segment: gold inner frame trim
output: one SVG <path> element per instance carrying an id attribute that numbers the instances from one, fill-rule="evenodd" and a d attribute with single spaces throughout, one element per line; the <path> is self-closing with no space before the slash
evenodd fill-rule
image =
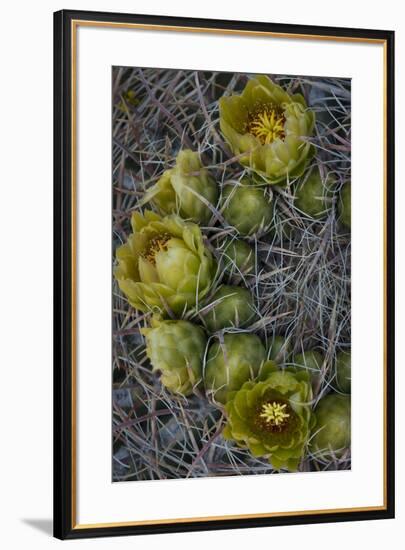
<path id="1" fill-rule="evenodd" d="M 148 24 L 109 22 L 72 20 L 72 29 L 74 33 L 77 26 L 119 28 L 140 30 L 159 31 L 171 31 L 187 33 L 204 33 L 217 34 L 238 35 L 259 36 L 277 38 L 282 38 L 314 40 L 354 42 L 382 44 L 386 43 L 385 39 L 370 38 L 348 37 L 321 35 L 317 35 L 293 33 L 287 33 L 267 31 L 254 31 L 217 28 L 177 26 L 169 25 Z"/>
<path id="2" fill-rule="evenodd" d="M 88 529 L 104 527 L 121 527 L 144 525 L 155 525 L 184 524 L 193 522 L 229 520 L 264 518 L 277 517 L 292 517 L 298 515 L 324 514 L 333 513 L 356 512 L 385 510 L 386 506 L 373 506 L 369 507 L 363 507 L 340 509 L 330 509 L 310 510 L 251 514 L 232 515 L 208 517 L 196 517 L 186 518 L 164 519 L 120 522 L 85 524 L 77 524 L 72 529 Z"/>
<path id="3" fill-rule="evenodd" d="M 215 28 L 112 22 L 105 22 L 86 20 L 71 20 L 71 27 L 71 144 L 71 162 L 72 178 L 71 182 L 72 272 L 71 276 L 72 284 L 72 363 L 71 367 L 72 397 L 72 451 L 71 524 L 73 530 L 100 528 L 179 524 L 213 521 L 281 517 L 291 517 L 299 515 L 327 514 L 387 510 L 387 488 L 387 321 L 387 172 L 387 39 L 382 39 L 318 35 L 264 31 L 255 31 Z M 77 247 L 76 176 L 77 161 L 76 140 L 77 116 L 77 30 L 78 26 L 142 30 L 151 31 L 166 31 L 188 33 L 199 33 L 220 34 L 285 39 L 298 39 L 316 41 L 331 41 L 373 44 L 383 45 L 383 128 L 384 132 L 383 145 L 383 244 L 384 248 L 383 285 L 384 294 L 383 299 L 384 316 L 383 383 L 383 496 L 384 504 L 380 506 L 338 508 L 247 514 L 177 518 L 83 524 L 77 523 L 77 448 L 76 444 L 77 426 L 77 397 L 76 393 L 77 381 L 77 356 L 76 337 L 77 315 L 76 308 L 77 274 L 76 255 Z"/>

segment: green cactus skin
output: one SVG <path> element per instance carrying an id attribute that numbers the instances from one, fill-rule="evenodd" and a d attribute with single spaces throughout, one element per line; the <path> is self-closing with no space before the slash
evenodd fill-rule
<path id="1" fill-rule="evenodd" d="M 347 182 L 343 187 L 341 191 L 339 205 L 339 210 L 340 220 L 345 227 L 349 229 L 351 228 L 351 182 Z"/>
<path id="2" fill-rule="evenodd" d="M 318 375 L 321 369 L 324 362 L 324 358 L 322 354 L 315 350 L 309 350 L 302 353 L 295 355 L 293 361 L 294 365 L 299 365 L 297 366 L 303 367 L 308 370 L 311 375 L 314 376 Z"/>
<path id="3" fill-rule="evenodd" d="M 312 390 L 308 375 L 305 371 L 295 372 L 289 369 L 280 370 L 274 363 L 268 366 L 264 365 L 267 377 L 263 380 L 245 382 L 239 390 L 229 393 L 225 408 L 227 417 L 227 423 L 223 432 L 224 438 L 236 441 L 237 445 L 243 448 L 248 448 L 252 455 L 258 457 L 263 456 L 267 457 L 275 469 L 286 469 L 295 471 L 305 453 L 313 421 L 313 416 L 311 412 Z"/>
<path id="4" fill-rule="evenodd" d="M 297 185 L 294 192 L 295 195 L 294 206 L 307 215 L 315 219 L 320 219 L 326 216 L 330 208 L 335 180 L 330 176 L 327 177 L 325 182 L 323 182 L 318 168 L 314 167 L 309 176 Z"/>
<path id="5" fill-rule="evenodd" d="M 240 388 L 245 381 L 255 378 L 258 374 L 262 364 L 266 358 L 266 354 L 265 349 L 259 337 L 255 334 L 241 333 L 235 333 L 233 334 L 225 334 L 223 338 L 223 344 L 218 341 L 214 342 L 209 348 L 206 362 L 204 378 L 206 393 L 212 395 L 213 401 L 223 404 L 225 403 L 228 392 L 233 391 Z"/>
<path id="6" fill-rule="evenodd" d="M 256 233 L 260 232 L 269 227 L 273 218 L 273 205 L 271 199 L 267 197 L 264 189 L 253 185 L 247 180 L 242 180 L 241 185 L 232 186 L 228 185 L 224 188 L 222 197 L 223 203 L 223 208 L 222 213 L 227 223 L 234 227 L 243 236 L 250 236 Z"/>
<path id="7" fill-rule="evenodd" d="M 351 401 L 350 396 L 348 396 L 331 393 L 321 399 L 318 404 L 315 410 L 316 423 L 313 431 L 314 435 L 311 442 L 311 449 L 317 458 L 328 460 L 339 458 L 344 454 L 350 445 L 351 437 Z"/>
<path id="8" fill-rule="evenodd" d="M 161 383 L 171 392 L 185 396 L 192 394 L 194 389 L 200 386 L 202 379 L 202 368 L 206 345 L 206 337 L 202 328 L 187 321 L 179 320 L 169 320 L 165 321 L 153 320 L 151 328 L 142 329 L 142 333 L 146 339 L 146 349 L 147 355 L 151 362 L 153 370 L 161 373 Z"/>
<path id="9" fill-rule="evenodd" d="M 291 347 L 290 342 L 285 339 L 284 337 L 275 335 L 272 340 L 269 347 L 269 355 L 268 353 L 269 358 L 277 363 L 282 364 L 288 362 L 288 359 L 291 353 Z"/>
<path id="10" fill-rule="evenodd" d="M 218 251 L 221 255 L 220 264 L 223 270 L 230 275 L 245 275 L 255 273 L 255 253 L 252 247 L 243 240 L 234 238 L 225 238 Z"/>
<path id="11" fill-rule="evenodd" d="M 215 304 L 207 310 L 205 310 L 201 315 L 202 319 L 208 331 L 213 332 L 226 328 L 240 328 L 248 326 L 255 318 L 255 308 L 252 294 L 246 289 L 241 287 L 226 285 L 221 285 L 209 300 L 210 304 Z"/>
<path id="12" fill-rule="evenodd" d="M 344 393 L 349 394 L 351 393 L 351 353 L 349 353 L 342 351 L 337 354 L 336 361 L 336 385 L 338 390 Z"/>

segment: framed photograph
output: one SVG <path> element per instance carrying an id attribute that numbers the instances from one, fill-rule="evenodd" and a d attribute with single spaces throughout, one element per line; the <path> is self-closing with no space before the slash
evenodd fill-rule
<path id="1" fill-rule="evenodd" d="M 54 18 L 55 178 L 54 534 L 60 539 L 392 518 L 394 510 L 394 32 L 388 31 L 70 11 L 59 11 Z"/>

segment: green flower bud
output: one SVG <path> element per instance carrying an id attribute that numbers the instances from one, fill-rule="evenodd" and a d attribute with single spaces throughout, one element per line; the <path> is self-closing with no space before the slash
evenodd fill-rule
<path id="1" fill-rule="evenodd" d="M 218 251 L 221 255 L 220 264 L 223 270 L 232 275 L 244 275 L 255 272 L 255 253 L 252 247 L 250 246 L 243 240 L 234 238 L 226 238 Z"/>
<path id="2" fill-rule="evenodd" d="M 308 350 L 303 353 L 295 355 L 293 358 L 293 362 L 295 366 L 295 368 L 301 370 L 305 369 L 308 373 L 310 375 L 313 386 L 316 387 L 320 384 L 322 379 L 321 372 L 322 367 L 324 362 L 324 356 L 317 351 L 313 350 Z"/>
<path id="3" fill-rule="evenodd" d="M 303 367 L 313 376 L 319 375 L 321 369 L 324 362 L 324 358 L 322 354 L 317 351 L 313 350 L 308 350 L 303 353 L 295 355 L 293 361 L 294 365 L 301 367 Z"/>
<path id="4" fill-rule="evenodd" d="M 336 361 L 336 385 L 338 390 L 349 395 L 351 391 L 351 354 L 344 351 L 342 351 L 337 354 Z"/>
<path id="5" fill-rule="evenodd" d="M 315 115 L 308 107 L 303 96 L 299 94 L 291 95 L 264 75 L 249 80 L 241 95 L 224 96 L 219 100 L 220 128 L 234 155 L 241 155 L 238 162 L 254 171 L 267 183 L 272 184 L 285 182 L 301 175 L 315 150 L 307 138 L 313 135 Z"/>
<path id="6" fill-rule="evenodd" d="M 255 378 L 258 375 L 261 365 L 265 361 L 266 355 L 265 350 L 258 336 L 254 334 L 240 333 L 233 334 L 225 334 L 223 338 L 223 342 L 216 341 L 209 347 L 207 358 L 204 377 L 205 386 L 207 393 L 212 394 L 214 401 L 224 404 L 229 391 L 232 391 L 240 388 L 245 381 Z"/>
<path id="7" fill-rule="evenodd" d="M 341 191 L 339 205 L 339 210 L 340 220 L 347 228 L 351 229 L 351 182 L 347 182 L 343 187 Z"/>
<path id="8" fill-rule="evenodd" d="M 269 351 L 269 355 L 268 353 L 269 358 L 277 363 L 281 363 L 282 364 L 288 362 L 288 358 L 291 352 L 291 346 L 289 341 L 281 336 L 274 336 L 270 344 Z"/>
<path id="9" fill-rule="evenodd" d="M 311 407 L 312 391 L 307 372 L 293 372 L 288 369 L 281 370 L 273 365 L 267 371 L 267 378 L 262 381 L 249 381 L 244 383 L 240 389 L 229 393 L 225 408 L 227 416 L 227 423 L 223 432 L 224 439 L 235 440 L 238 446 L 248 448 L 252 455 L 259 457 L 263 456 L 267 457 L 275 469 L 285 468 L 293 471 L 297 469 L 300 461 L 304 455 L 309 438 L 312 421 Z"/>
<path id="10" fill-rule="evenodd" d="M 177 321 L 171 320 L 163 321 L 153 320 L 151 328 L 147 328 L 140 330 L 146 339 L 146 349 L 147 355 L 151 362 L 154 371 L 161 371 L 161 383 L 172 392 L 186 396 L 191 394 L 195 388 L 201 384 L 203 360 L 206 346 L 206 337 L 202 328 L 189 322 L 181 320 Z"/>
<path id="11" fill-rule="evenodd" d="M 298 184 L 295 190 L 294 206 L 307 215 L 315 219 L 319 219 L 325 216 L 330 208 L 333 189 L 335 181 L 332 175 L 328 175 L 325 182 L 323 182 L 318 168 L 316 166 L 311 172 L 308 177 Z"/>
<path id="12" fill-rule="evenodd" d="M 245 288 L 235 286 L 221 285 L 209 300 L 209 304 L 204 307 L 200 315 L 206 327 L 211 333 L 226 328 L 237 328 L 247 326 L 255 317 L 255 308 L 252 294 Z"/>
<path id="13" fill-rule="evenodd" d="M 226 186 L 223 191 L 223 208 L 222 213 L 226 221 L 231 225 L 236 228 L 239 233 L 245 236 L 254 234 L 269 226 L 273 218 L 273 206 L 270 198 L 266 196 L 265 189 L 252 185 L 246 180 L 242 180 L 241 185 L 230 186 Z"/>
<path id="14" fill-rule="evenodd" d="M 207 169 L 202 166 L 198 153 L 188 150 L 179 151 L 174 169 L 166 170 L 158 181 L 145 195 L 142 204 L 151 201 L 162 214 L 178 213 L 181 217 L 189 219 L 197 223 L 207 224 L 212 215 L 210 204 L 216 205 L 218 197 L 218 189 L 216 183 L 209 174 Z"/>
<path id="15" fill-rule="evenodd" d="M 256 378 L 256 381 L 266 381 L 270 374 L 271 374 L 276 370 L 278 369 L 278 364 L 273 360 L 266 360 L 261 366 L 259 370 L 258 374 Z"/>
<path id="16" fill-rule="evenodd" d="M 351 435 L 351 428 L 350 424 L 351 416 L 351 403 L 350 396 L 346 396 L 337 394 L 329 394 L 320 400 L 315 410 L 316 423 L 313 431 L 314 435 L 311 441 L 311 448 L 316 457 L 326 460 L 331 459 L 340 458 L 350 445 Z"/>
<path id="17" fill-rule="evenodd" d="M 117 248 L 116 255 L 118 263 L 114 273 L 120 288 L 132 306 L 144 312 L 153 311 L 165 315 L 169 310 L 179 316 L 184 311 L 191 308 L 207 294 L 211 287 L 215 271 L 215 266 L 211 254 L 204 245 L 202 233 L 198 225 L 186 222 L 174 215 L 163 218 L 149 210 L 142 215 L 134 212 L 131 220 L 133 232 L 128 238 L 127 243 Z"/>

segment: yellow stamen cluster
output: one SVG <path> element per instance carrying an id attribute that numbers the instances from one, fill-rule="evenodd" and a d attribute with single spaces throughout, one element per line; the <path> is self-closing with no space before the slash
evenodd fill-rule
<path id="1" fill-rule="evenodd" d="M 259 139 L 262 144 L 269 144 L 278 139 L 283 139 L 285 136 L 284 125 L 285 121 L 285 117 L 283 113 L 271 106 L 266 106 L 251 115 L 247 127 L 247 131 Z"/>
<path id="2" fill-rule="evenodd" d="M 170 234 L 166 233 L 153 238 L 150 240 L 146 249 L 141 256 L 147 260 L 154 265 L 156 262 L 155 257 L 158 252 L 167 250 L 167 243 L 172 237 Z"/>
<path id="3" fill-rule="evenodd" d="M 259 416 L 262 418 L 268 423 L 273 426 L 280 426 L 284 424 L 286 420 L 290 415 L 284 411 L 286 410 L 287 404 L 281 404 L 275 401 L 264 404 L 262 407 L 262 412 Z"/>

